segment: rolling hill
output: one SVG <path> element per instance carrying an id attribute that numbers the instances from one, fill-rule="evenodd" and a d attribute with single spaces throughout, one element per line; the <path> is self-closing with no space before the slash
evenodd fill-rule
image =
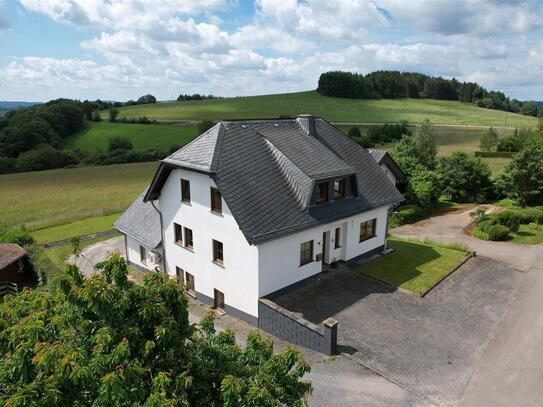
<path id="1" fill-rule="evenodd" d="M 265 118 L 287 115 L 293 117 L 301 113 L 310 113 L 333 122 L 382 123 L 406 120 L 412 123 L 421 123 L 425 118 L 436 124 L 507 127 L 533 127 L 538 123 L 536 118 L 502 111 L 480 108 L 473 104 L 456 101 L 448 101 L 425 99 L 374 99 L 368 100 L 325 97 L 313 91 L 294 93 L 218 99 L 131 106 L 120 108 L 119 117 L 135 118 L 144 116 L 161 121 L 190 120 L 207 120 Z M 107 112 L 103 112 L 103 117 L 107 117 Z"/>

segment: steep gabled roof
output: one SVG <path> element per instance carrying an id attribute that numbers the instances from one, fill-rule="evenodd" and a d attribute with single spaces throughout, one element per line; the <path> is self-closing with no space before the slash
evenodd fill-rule
<path id="1" fill-rule="evenodd" d="M 27 254 L 25 250 L 18 245 L 14 243 L 0 243 L 0 270 L 4 269 L 11 264 L 17 261 L 23 257 Z"/>
<path id="2" fill-rule="evenodd" d="M 372 149 L 368 150 L 377 163 L 381 165 L 382 164 L 386 165 L 398 180 L 402 182 L 406 180 L 406 176 L 391 156 L 386 150 L 378 150 Z"/>
<path id="3" fill-rule="evenodd" d="M 249 243 L 257 244 L 324 223 L 343 218 L 378 206 L 400 202 L 404 199 L 368 152 L 323 119 L 284 119 L 223 121 L 185 147 L 163 160 L 144 199 L 148 201 L 159 197 L 161 188 L 173 168 L 184 168 L 209 174 L 218 186 L 229 208 Z M 308 206 L 316 180 L 355 175 L 357 196 L 315 206 Z"/>
<path id="4" fill-rule="evenodd" d="M 141 242 L 151 248 L 155 248 L 159 246 L 162 239 L 160 227 L 160 216 L 156 209 L 153 207 L 151 202 L 144 202 L 145 191 L 139 196 L 114 224 L 114 227 L 121 232 Z M 159 201 L 153 202 L 159 209 Z"/>

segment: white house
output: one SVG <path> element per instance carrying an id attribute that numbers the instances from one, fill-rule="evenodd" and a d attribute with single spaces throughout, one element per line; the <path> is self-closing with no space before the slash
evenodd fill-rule
<path id="1" fill-rule="evenodd" d="M 258 322 L 258 299 L 322 272 L 330 263 L 347 260 L 380 252 L 385 248 L 388 217 L 390 209 L 404 199 L 366 149 L 362 148 L 325 120 L 305 115 L 294 119 L 223 121 L 162 161 L 148 190 L 133 205 L 116 225 L 127 237 L 127 250 L 130 262 L 143 266 L 133 259 L 134 247 L 141 244 L 157 244 L 157 235 L 161 236 L 164 271 L 184 282 L 188 292 L 201 300 L 254 324 Z M 143 227 L 149 233 L 154 226 L 154 239 L 132 236 Z M 153 221 L 140 225 L 143 208 L 153 217 Z"/>
<path id="2" fill-rule="evenodd" d="M 379 150 L 371 149 L 367 151 L 369 151 L 372 156 L 382 169 L 390 180 L 396 185 L 405 182 L 406 178 L 404 174 L 397 164 L 388 153 L 388 152 L 384 150 Z"/>

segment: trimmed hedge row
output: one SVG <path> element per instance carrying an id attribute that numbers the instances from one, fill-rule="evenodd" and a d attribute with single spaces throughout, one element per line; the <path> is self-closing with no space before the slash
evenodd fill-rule
<path id="1" fill-rule="evenodd" d="M 514 152 L 502 151 L 476 151 L 475 153 L 475 157 L 490 158 L 510 158 L 515 154 Z"/>

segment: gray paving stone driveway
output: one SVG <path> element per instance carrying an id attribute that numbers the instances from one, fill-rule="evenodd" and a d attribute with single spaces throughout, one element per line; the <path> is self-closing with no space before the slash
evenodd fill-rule
<path id="1" fill-rule="evenodd" d="M 340 321 L 339 330 L 340 350 L 355 360 L 414 393 L 440 405 L 452 405 L 459 399 L 479 359 L 519 286 L 522 280 L 522 273 L 514 270 L 507 264 L 483 257 L 476 257 L 469 261 L 432 291 L 423 299 L 396 291 L 374 280 L 365 277 L 353 270 L 348 270 L 332 273 L 299 289 L 276 299 L 279 304 L 292 311 L 301 313 L 307 319 L 317 324 L 331 316 Z"/>

